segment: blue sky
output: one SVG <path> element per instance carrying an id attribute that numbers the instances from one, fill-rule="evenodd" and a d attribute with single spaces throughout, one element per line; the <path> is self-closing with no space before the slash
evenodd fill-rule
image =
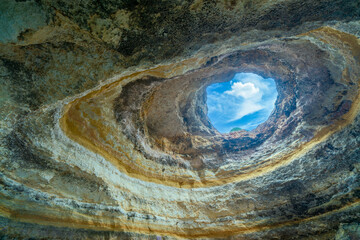
<path id="1" fill-rule="evenodd" d="M 228 133 L 232 128 L 237 127 L 248 130 L 251 130 L 255 128 L 261 123 L 267 120 L 274 107 L 277 96 L 276 84 L 272 78 L 265 78 L 253 73 L 237 73 L 231 81 L 213 84 L 207 87 L 207 96 L 208 116 L 212 124 L 220 133 Z"/>

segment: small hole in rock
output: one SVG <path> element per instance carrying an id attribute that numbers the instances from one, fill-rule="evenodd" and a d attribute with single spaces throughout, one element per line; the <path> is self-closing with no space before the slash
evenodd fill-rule
<path id="1" fill-rule="evenodd" d="M 266 121 L 274 108 L 274 105 L 278 94 L 274 80 L 271 78 L 264 78 L 259 75 L 252 73 L 237 73 L 230 81 L 212 84 L 208 86 L 206 90 L 207 96 L 208 117 L 215 128 L 221 133 L 228 133 L 233 131 L 246 130 L 253 130 L 260 124 Z"/>

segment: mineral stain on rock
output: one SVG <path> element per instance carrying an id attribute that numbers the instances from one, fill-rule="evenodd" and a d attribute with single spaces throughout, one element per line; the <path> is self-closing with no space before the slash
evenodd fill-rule
<path id="1" fill-rule="evenodd" d="M 360 97 L 359 93 L 360 65 L 360 1 L 333 0 L 307 1 L 292 0 L 272 1 L 267 0 L 175 1 L 71 1 L 39 0 L 15 1 L 3 0 L 0 8 L 0 239 L 359 239 L 360 205 Z M 220 134 L 207 118 L 206 87 L 214 83 L 229 81 L 237 72 L 252 72 L 275 81 L 278 92 L 275 108 L 268 120 L 252 130 Z"/>

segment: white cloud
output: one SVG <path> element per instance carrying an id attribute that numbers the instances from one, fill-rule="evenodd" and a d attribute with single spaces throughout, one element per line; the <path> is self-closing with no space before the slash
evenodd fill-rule
<path id="1" fill-rule="evenodd" d="M 260 92 L 260 89 L 256 87 L 255 86 L 253 83 L 249 82 L 245 83 L 239 82 L 233 82 L 231 86 L 231 90 L 227 91 L 225 91 L 225 93 L 236 97 L 242 97 L 245 99 L 254 98 L 258 98 L 262 96 L 262 92 Z"/>
<path id="2" fill-rule="evenodd" d="M 263 109 L 266 107 L 262 103 L 263 90 L 262 89 L 264 85 L 258 84 L 251 82 L 231 82 L 231 90 L 226 91 L 224 93 L 232 96 L 236 98 L 234 101 L 238 103 L 234 106 L 234 111 L 231 118 L 226 122 L 231 122 L 258 111 Z M 247 80 L 251 80 L 250 76 Z M 238 99 L 241 97 L 242 99 Z"/>
<path id="3" fill-rule="evenodd" d="M 247 129 L 252 129 L 262 122 L 266 120 L 273 108 L 277 94 L 274 83 L 255 74 L 249 73 L 242 73 L 240 74 L 236 74 L 230 83 L 230 87 L 226 87 L 219 85 L 215 85 L 209 89 L 208 99 L 207 100 L 209 113 L 211 113 L 211 120 L 214 125 L 215 126 L 226 132 L 225 127 L 230 129 L 235 126 Z M 242 122 L 236 121 L 246 116 L 252 114 L 261 110 L 261 114 L 254 117 L 250 120 L 246 120 Z"/>
<path id="4" fill-rule="evenodd" d="M 239 81 L 245 83 L 251 82 L 252 83 L 257 87 L 265 91 L 269 90 L 269 82 L 264 81 L 264 78 L 256 74 L 252 73 L 238 73 L 240 74 L 236 74 L 234 78 L 235 81 Z"/>
<path id="5" fill-rule="evenodd" d="M 235 111 L 232 118 L 227 121 L 230 122 L 231 122 L 239 119 L 245 116 L 258 111 L 264 109 L 264 106 L 258 102 L 246 100 L 245 101 L 235 107 Z"/>

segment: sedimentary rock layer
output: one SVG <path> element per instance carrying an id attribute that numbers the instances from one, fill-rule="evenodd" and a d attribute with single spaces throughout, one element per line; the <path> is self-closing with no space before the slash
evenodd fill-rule
<path id="1" fill-rule="evenodd" d="M 360 78 L 359 1 L 229 1 L 219 2 L 197 1 L 172 4 L 111 2 L 82 4 L 46 1 L 28 1 L 16 3 L 5 1 L 10 34 L 1 36 L 0 55 L 0 77 L 4 87 L 1 96 L 1 112 L 0 235 L 9 238 L 91 239 L 106 238 L 134 239 L 215 238 L 238 239 L 330 239 L 359 235 L 351 229 L 358 227 L 360 208 L 360 147 Z M 222 134 L 213 127 L 207 117 L 206 87 L 212 83 L 228 81 L 238 72 L 252 72 L 275 80 L 278 92 L 275 108 L 268 120 L 252 131 Z M 10 22 L 15 18 L 15 9 L 31 8 L 38 22 Z"/>

